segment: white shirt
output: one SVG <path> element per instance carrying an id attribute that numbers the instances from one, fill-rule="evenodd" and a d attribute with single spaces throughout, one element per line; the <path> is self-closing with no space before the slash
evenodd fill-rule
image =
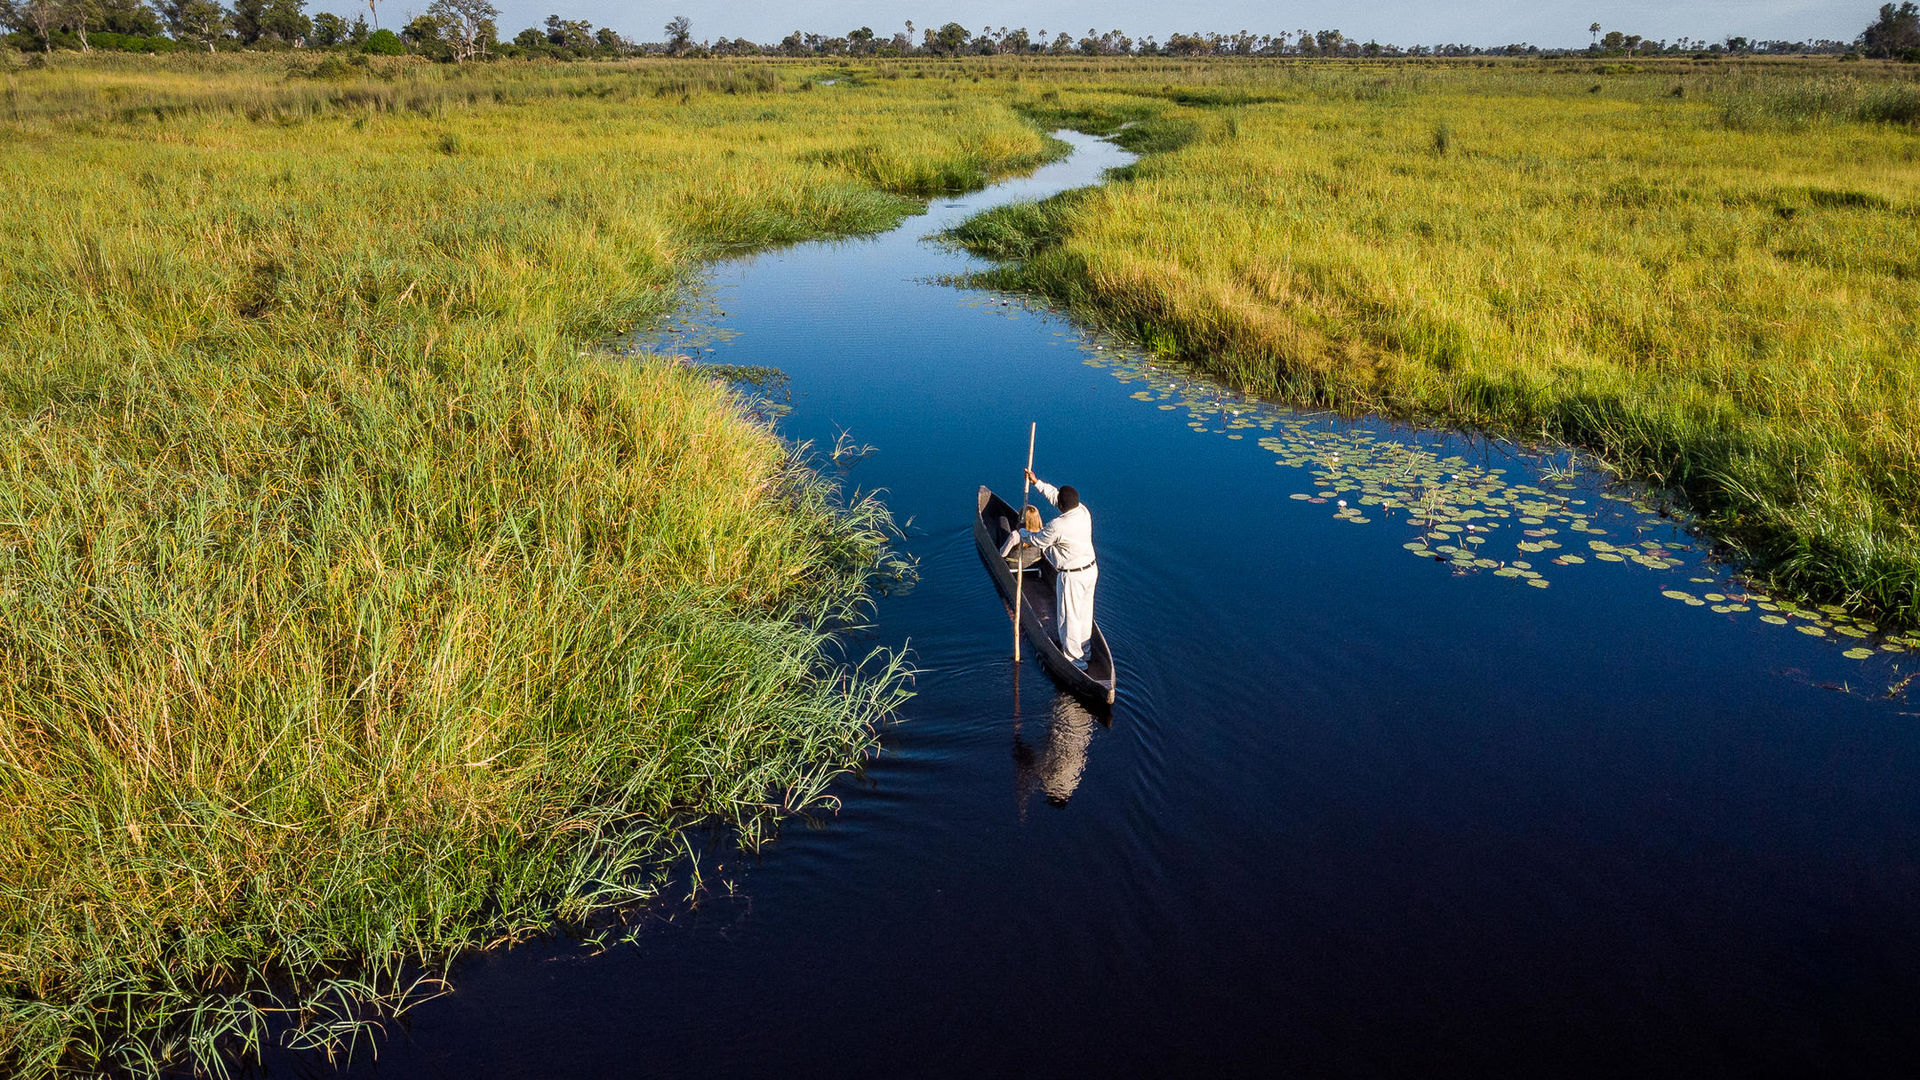
<path id="1" fill-rule="evenodd" d="M 1094 562 L 1091 517 L 1086 505 L 1082 504 L 1058 515 L 1040 531 L 1019 530 L 1022 538 L 1043 549 L 1049 560 L 1057 569 L 1078 570 Z M 1057 507 L 1058 488 L 1044 481 L 1036 479 L 1035 488 L 1051 503 Z"/>

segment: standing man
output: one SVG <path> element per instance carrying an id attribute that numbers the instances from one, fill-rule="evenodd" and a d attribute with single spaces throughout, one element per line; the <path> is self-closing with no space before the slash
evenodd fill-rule
<path id="1" fill-rule="evenodd" d="M 1025 476 L 1049 502 L 1062 512 L 1039 531 L 1020 530 L 1021 538 L 1041 549 L 1057 572 L 1055 580 L 1056 602 L 1061 650 L 1067 658 L 1084 668 L 1094 623 L 1094 595 L 1097 577 L 1090 512 L 1080 502 L 1076 488 L 1069 486 L 1056 487 L 1034 475 L 1029 468 Z"/>

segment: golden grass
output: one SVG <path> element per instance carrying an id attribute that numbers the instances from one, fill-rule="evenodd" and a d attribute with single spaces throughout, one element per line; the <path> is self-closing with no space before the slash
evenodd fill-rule
<path id="1" fill-rule="evenodd" d="M 1912 124 L 1881 121 L 1920 101 L 1920 88 L 1893 67 L 1840 77 L 1833 63 L 1733 70 L 1674 64 L 1602 77 L 1590 65 L 1234 67 L 1229 88 L 1135 86 L 1119 75 L 1100 85 L 1060 87 L 1028 104 L 1036 112 L 1098 127 L 1128 117 L 1197 134 L 1130 170 L 1125 180 L 1020 216 L 1011 210 L 962 232 L 983 251 L 1029 257 L 997 280 L 1053 293 L 1155 346 L 1257 390 L 1349 409 L 1370 409 L 1593 447 L 1625 474 L 1682 488 L 1706 514 L 1708 527 L 1775 587 L 1910 624 L 1920 615 L 1920 253 L 1920 137 Z"/>
<path id="2" fill-rule="evenodd" d="M 953 102 L 922 83 L 863 93 L 812 88 L 809 68 L 503 65 L 478 71 L 389 64 L 320 83 L 282 59 L 130 62 L 58 57 L 54 66 L 9 72 L 0 108 L 0 497 L 0 1066 L 32 1076 L 64 1064 L 152 1071 L 175 1059 L 213 1070 L 261 1037 L 274 1010 L 305 1002 L 295 1030 L 322 1043 L 352 1032 L 353 1001 L 401 995 L 404 967 L 645 896 L 693 823 L 722 821 L 756 844 L 781 812 L 817 802 L 901 691 L 889 663 L 849 673 L 830 660 L 829 628 L 854 610 L 887 539 L 884 509 L 844 505 L 720 387 L 684 368 L 595 356 L 590 347 L 668 305 L 680 276 L 722 246 L 885 228 L 917 205 L 897 193 L 1035 163 L 1055 151 L 1039 132 L 994 102 Z M 875 148 L 857 168 L 835 158 L 847 145 Z"/>

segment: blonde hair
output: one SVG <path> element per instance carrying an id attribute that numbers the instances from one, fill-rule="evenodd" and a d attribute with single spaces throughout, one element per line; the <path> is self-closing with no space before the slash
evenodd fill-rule
<path id="1" fill-rule="evenodd" d="M 1027 504 L 1023 510 L 1023 528 L 1029 531 L 1039 531 L 1043 528 L 1039 510 L 1035 505 Z"/>

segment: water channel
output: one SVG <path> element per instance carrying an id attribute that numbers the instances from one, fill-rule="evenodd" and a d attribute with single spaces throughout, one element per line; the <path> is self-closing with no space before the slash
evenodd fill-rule
<path id="1" fill-rule="evenodd" d="M 654 343 L 711 361 L 783 369 L 784 434 L 830 448 L 841 435 L 874 449 L 846 468 L 849 485 L 885 491 L 920 567 L 917 585 L 881 600 L 867 644 L 910 648 L 921 670 L 914 697 L 863 774 L 838 785 L 843 810 L 813 827 L 795 822 L 759 857 L 718 854 L 703 901 L 651 914 L 632 941 L 601 952 L 561 939 L 475 956 L 457 966 L 453 992 L 412 1012 L 343 1069 L 281 1053 L 268 1074 L 462 1077 L 1269 1075 L 1906 1075 L 1920 1051 L 1920 703 L 1889 690 L 1920 658 L 1885 637 L 1748 592 L 1649 495 L 1608 485 L 1581 459 L 1436 431 L 1288 412 L 1163 368 L 1038 306 L 942 283 L 978 263 L 923 238 L 990 205 L 1096 182 L 1124 153 L 1071 134 L 1073 158 L 970 196 L 945 200 L 883 237 L 797 246 L 724 263 Z M 1120 663 L 1120 699 L 1107 726 L 1058 694 L 1033 658 L 1012 664 L 1008 621 L 969 534 L 978 483 L 1016 498 L 1029 420 L 1039 422 L 1037 472 L 1078 487 L 1093 512 L 1101 564 L 1097 611 Z"/>

